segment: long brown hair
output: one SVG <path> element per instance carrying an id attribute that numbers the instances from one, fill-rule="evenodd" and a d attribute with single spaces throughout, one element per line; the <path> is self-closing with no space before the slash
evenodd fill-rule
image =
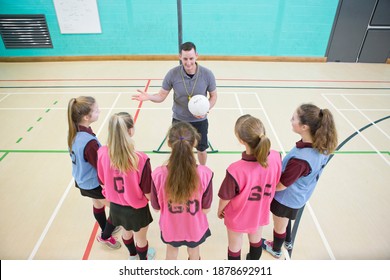
<path id="1" fill-rule="evenodd" d="M 310 129 L 310 133 L 313 141 L 312 145 L 314 149 L 323 154 L 330 154 L 334 152 L 338 144 L 338 140 L 336 128 L 333 116 L 329 109 L 322 109 L 312 104 L 303 104 L 297 109 L 297 113 L 300 123 L 304 125 L 308 125 Z"/>
<path id="2" fill-rule="evenodd" d="M 184 122 L 179 122 L 171 126 L 168 132 L 168 144 L 172 150 L 167 165 L 168 171 L 168 175 L 165 186 L 165 190 L 169 201 L 173 203 L 186 203 L 195 193 L 198 187 L 199 182 L 196 160 L 193 150 L 200 138 L 199 135 L 194 127 L 188 123 Z"/>
<path id="3" fill-rule="evenodd" d="M 254 117 L 248 114 L 247 114 L 238 118 L 235 125 L 235 131 L 236 135 L 250 147 L 251 151 L 256 158 L 260 165 L 266 168 L 268 165 L 267 160 L 271 145 L 271 142 L 267 136 L 264 126 L 260 119 Z"/>
<path id="4" fill-rule="evenodd" d="M 131 115 L 125 112 L 121 112 L 115 114 L 111 116 L 109 123 L 108 130 L 108 136 L 107 145 L 108 147 L 111 165 L 114 168 L 124 173 L 128 171 L 132 171 L 137 170 L 139 160 L 137 155 L 135 151 L 134 143 L 129 133 L 129 129 L 134 128 L 134 123 L 133 119 Z"/>
<path id="5" fill-rule="evenodd" d="M 68 131 L 68 146 L 69 150 L 72 150 L 72 146 L 75 138 L 78 131 L 78 126 L 84 116 L 86 116 L 90 114 L 93 106 L 96 102 L 94 98 L 90 96 L 81 96 L 79 97 L 70 99 L 68 105 L 68 109 L 67 113 L 69 130 Z"/>

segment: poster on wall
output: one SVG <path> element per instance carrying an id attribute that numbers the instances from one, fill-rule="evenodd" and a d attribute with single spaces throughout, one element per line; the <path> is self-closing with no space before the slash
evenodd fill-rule
<path id="1" fill-rule="evenodd" d="M 101 28 L 99 15 L 96 0 L 53 0 L 58 21 L 60 28 L 61 34 L 80 34 L 101 33 Z"/>

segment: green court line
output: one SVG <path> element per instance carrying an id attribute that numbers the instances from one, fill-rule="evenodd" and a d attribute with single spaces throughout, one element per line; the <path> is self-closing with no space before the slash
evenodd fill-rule
<path id="1" fill-rule="evenodd" d="M 0 159 L 0 163 L 8 154 L 13 153 L 38 153 L 45 154 L 43 153 L 60 154 L 66 154 L 69 152 L 66 150 L 0 150 L 0 153 L 5 153 Z M 378 154 L 378 152 L 374 151 L 335 151 L 334 155 L 335 154 L 356 155 Z M 219 151 L 214 154 L 230 155 L 228 154 L 236 154 L 238 155 L 242 153 L 242 151 Z M 387 155 L 386 154 L 390 156 L 390 151 L 379 151 L 379 153 L 383 154 Z M 156 152 L 154 151 L 144 151 L 144 153 L 149 154 L 156 154 Z M 166 154 L 164 155 L 171 153 L 168 151 L 164 152 L 159 153 L 161 154 Z M 20 138 L 17 143 L 21 141 L 23 139 L 21 138 Z M 285 152 L 288 153 L 288 151 Z"/>
<path id="2" fill-rule="evenodd" d="M 11 150 L 3 149 L 5 150 L 0 150 L 0 153 L 68 153 L 68 150 L 16 150 Z M 333 154 L 357 154 L 355 155 L 364 154 L 377 154 L 377 152 L 375 151 L 337 151 Z M 243 152 L 241 151 L 221 151 L 219 150 L 216 154 L 240 154 Z M 144 153 L 149 154 L 156 154 L 156 152 L 152 151 L 143 151 Z M 390 151 L 379 151 L 379 153 L 383 154 L 387 154 L 390 155 Z M 287 154 L 290 151 L 286 151 Z M 20 140 L 22 139 L 21 137 Z"/>
<path id="3" fill-rule="evenodd" d="M 378 154 L 378 152 L 374 151 L 335 151 L 334 154 L 374 154 Z M 221 151 L 219 149 L 217 153 L 216 151 L 216 154 L 240 154 L 244 151 Z M 149 154 L 159 154 L 155 152 L 157 151 L 144 151 L 144 153 Z M 383 154 L 387 154 L 390 155 L 390 151 L 379 151 L 379 153 Z M 170 151 L 162 151 L 159 153 L 164 154 L 170 153 Z M 286 151 L 287 154 L 290 151 Z M 281 153 L 280 151 L 279 153 Z"/>
<path id="4" fill-rule="evenodd" d="M 1 160 L 5 158 L 8 153 L 9 153 L 14 151 L 7 151 L 9 152 L 5 152 L 7 153 L 1 157 Z M 15 142 L 17 143 L 21 142 L 23 138 L 21 137 Z M 28 132 L 30 132 L 33 128 L 32 126 L 28 128 L 27 131 Z M 39 117 L 37 120 L 37 122 L 41 121 L 42 119 L 42 117 Z M 44 112 L 48 113 L 51 109 L 49 108 Z M 54 101 L 53 105 L 57 104 L 58 102 L 59 101 Z"/>
<path id="5" fill-rule="evenodd" d="M 8 152 L 6 152 L 0 159 L 0 163 L 8 154 Z"/>
<path id="6" fill-rule="evenodd" d="M 68 151 L 66 150 L 0 150 L 0 154 L 1 152 L 12 153 L 68 153 Z"/>

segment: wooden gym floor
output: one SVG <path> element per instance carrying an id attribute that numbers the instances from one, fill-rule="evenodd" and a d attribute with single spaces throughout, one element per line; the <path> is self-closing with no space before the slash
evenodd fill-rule
<path id="1" fill-rule="evenodd" d="M 218 93 L 217 105 L 209 114 L 209 138 L 212 146 L 208 158 L 208 165 L 214 172 L 214 197 L 212 209 L 208 216 L 212 235 L 201 248 L 202 260 L 226 260 L 227 242 L 225 226 L 216 216 L 218 201 L 217 193 L 227 166 L 239 158 L 242 150 L 232 131 L 235 121 L 241 114 L 248 113 L 258 117 L 264 122 L 273 147 L 284 155 L 300 138 L 291 131 L 290 118 L 294 110 L 302 103 L 310 102 L 333 112 L 338 130 L 340 147 L 326 168 L 312 197 L 306 207 L 300 223 L 292 256 L 293 260 L 390 260 L 390 190 L 389 186 L 390 176 L 390 66 L 385 64 L 301 63 L 289 62 L 240 62 L 202 61 L 200 56 L 199 63 L 213 70 L 217 79 Z M 0 63 L 0 200 L 0 211 L 2 226 L 0 230 L 0 259 L 5 260 L 79 260 L 83 259 L 102 260 L 127 260 L 127 252 L 124 246 L 118 250 L 111 250 L 96 241 L 96 234 L 100 233 L 93 217 L 91 200 L 81 196 L 73 184 L 70 161 L 66 146 L 67 128 L 66 110 L 69 99 L 81 95 L 92 95 L 97 99 L 101 112 L 99 120 L 91 126 L 102 143 L 106 142 L 108 119 L 114 112 L 127 111 L 136 117 L 136 148 L 149 154 L 153 168 L 165 162 L 168 150 L 163 140 L 171 121 L 172 93 L 163 104 L 133 102 L 130 97 L 139 89 L 146 89 L 149 93 L 158 91 L 165 73 L 172 67 L 177 65 L 178 61 L 107 61 L 94 62 Z M 158 224 L 158 214 L 152 211 L 155 221 L 151 224 L 148 236 L 150 245 L 157 250 L 157 259 L 165 259 L 165 245 L 161 242 Z M 264 238 L 272 238 L 272 221 L 264 230 Z M 187 259 L 185 248 L 180 250 L 179 259 Z M 263 252 L 262 260 L 274 260 L 269 254 Z M 242 257 L 247 253 L 248 245 L 244 242 Z"/>

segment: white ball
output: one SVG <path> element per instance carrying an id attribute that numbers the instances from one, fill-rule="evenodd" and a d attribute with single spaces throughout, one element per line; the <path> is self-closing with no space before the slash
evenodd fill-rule
<path id="1" fill-rule="evenodd" d="M 209 100 L 205 96 L 201 95 L 195 95 L 189 100 L 188 107 L 189 111 L 195 116 L 203 116 L 207 114 L 209 110 L 210 106 Z"/>

